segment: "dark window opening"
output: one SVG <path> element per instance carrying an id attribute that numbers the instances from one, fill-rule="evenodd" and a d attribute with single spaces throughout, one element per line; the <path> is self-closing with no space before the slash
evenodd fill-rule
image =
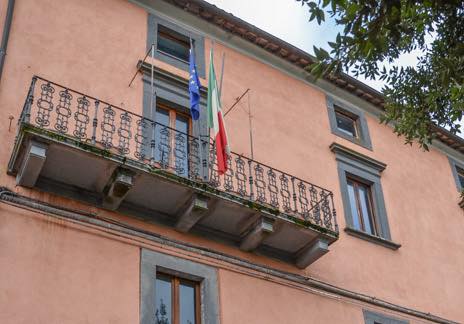
<path id="1" fill-rule="evenodd" d="M 157 46 L 157 50 L 183 61 L 188 62 L 189 60 L 190 38 L 177 32 L 162 25 L 158 25 Z"/>
<path id="2" fill-rule="evenodd" d="M 352 115 L 338 109 L 336 109 L 335 111 L 336 123 L 337 129 L 344 133 L 355 138 L 359 137 L 358 135 L 357 118 L 356 116 L 352 116 Z"/>
<path id="3" fill-rule="evenodd" d="M 463 188 L 464 190 L 464 170 L 458 167 L 456 167 L 456 169 L 458 180 L 460 184 L 461 188 Z"/>
<path id="4" fill-rule="evenodd" d="M 157 273 L 155 288 L 155 324 L 198 324 L 201 322 L 200 315 L 200 287 L 199 283 L 181 278 L 161 273 Z"/>
<path id="5" fill-rule="evenodd" d="M 354 179 L 348 178 L 347 181 L 348 194 L 352 216 L 353 216 L 353 224 L 354 228 L 365 232 L 369 234 L 377 236 L 378 234 L 377 226 L 373 206 L 371 186 L 367 184 Z"/>

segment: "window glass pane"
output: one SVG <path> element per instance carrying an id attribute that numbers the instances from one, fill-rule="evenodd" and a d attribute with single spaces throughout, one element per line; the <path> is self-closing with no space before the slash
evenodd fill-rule
<path id="1" fill-rule="evenodd" d="M 156 309 L 155 314 L 155 324 L 168 324 L 172 323 L 172 295 L 171 297 L 172 289 L 171 282 L 170 278 L 161 275 L 157 275 L 155 287 L 155 305 Z"/>
<path id="2" fill-rule="evenodd" d="M 461 188 L 463 188 L 464 190 L 464 170 L 463 170 L 459 168 L 457 168 L 458 178 Z"/>
<path id="3" fill-rule="evenodd" d="M 356 199 L 355 194 L 355 190 L 352 182 L 348 181 L 348 193 L 350 204 L 351 212 L 353 220 L 353 227 L 360 230 L 361 228 L 358 212 Z"/>
<path id="4" fill-rule="evenodd" d="M 339 112 L 335 112 L 336 118 L 337 128 L 344 133 L 349 135 L 353 137 L 357 137 L 356 128 L 356 122 L 354 119 Z"/>
<path id="5" fill-rule="evenodd" d="M 161 25 L 158 25 L 157 49 L 163 52 L 171 55 L 184 61 L 188 62 L 189 58 L 190 39 L 183 35 Z"/>
<path id="6" fill-rule="evenodd" d="M 157 108 L 156 113 L 155 150 L 155 159 L 156 161 L 169 166 L 169 161 L 171 149 L 171 130 L 167 127 L 169 127 L 169 111 L 161 108 Z"/>
<path id="7" fill-rule="evenodd" d="M 196 324 L 195 313 L 195 284 L 188 282 L 181 282 L 179 286 L 179 291 L 180 323 L 178 324 Z"/>
<path id="8" fill-rule="evenodd" d="M 189 120 L 186 116 L 178 115 L 176 117 L 176 129 L 175 142 L 174 148 L 175 168 L 178 175 L 184 176 L 188 176 L 188 138 Z"/>
<path id="9" fill-rule="evenodd" d="M 361 209 L 364 226 L 364 231 L 370 234 L 376 235 L 375 234 L 374 227 L 371 221 L 372 220 L 371 209 L 369 198 L 369 190 L 370 190 L 367 186 L 361 185 L 357 188 L 359 188 L 359 192 L 360 206 Z"/>

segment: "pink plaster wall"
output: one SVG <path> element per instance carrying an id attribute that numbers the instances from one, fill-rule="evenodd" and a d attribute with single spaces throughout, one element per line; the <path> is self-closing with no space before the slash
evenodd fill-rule
<path id="1" fill-rule="evenodd" d="M 434 149 L 426 153 L 415 147 L 405 146 L 389 127 L 379 125 L 376 118 L 366 115 L 374 151 L 368 150 L 332 135 L 330 131 L 324 93 L 263 63 L 216 43 L 216 64 L 224 51 L 227 57 L 223 89 L 223 105 L 226 110 L 246 88 L 251 88 L 250 100 L 254 118 L 255 159 L 332 190 L 334 194 L 339 222 L 343 230 L 345 224 L 335 159 L 328 146 L 334 141 L 386 163 L 387 167 L 382 176 L 382 183 L 392 238 L 403 246 L 397 252 L 347 235 L 342 231 L 339 240 L 323 258 L 301 272 L 336 285 L 456 320 L 464 318 L 461 302 L 464 285 L 464 243 L 461 239 L 464 228 L 463 212 L 457 205 L 457 192 L 446 155 Z M 16 130 L 16 124 L 32 75 L 36 74 L 136 112 L 142 112 L 142 86 L 139 77 L 131 88 L 126 87 L 135 70 L 135 63 L 145 55 L 147 19 L 145 10 L 124 0 L 65 0 L 58 2 L 51 0 L 17 0 L 5 67 L 0 86 L 0 134 L 5 144 L 0 146 L 0 184 L 14 189 L 15 179 L 5 174 Z M 0 205 L 0 240 L 9 246 L 0 255 L 0 267 L 7 265 L 6 293 L 0 295 L 9 305 L 1 315 L 10 320 L 16 315 L 25 320 L 29 315 L 20 314 L 19 310 L 31 304 L 45 320 L 48 308 L 40 309 L 39 299 L 44 300 L 47 293 L 53 317 L 69 323 L 86 309 L 92 312 L 92 322 L 104 323 L 111 314 L 104 296 L 113 298 L 112 283 L 122 281 L 117 291 L 129 297 L 118 296 L 111 302 L 118 305 L 115 319 L 122 323 L 137 322 L 138 296 L 134 291 L 138 289 L 138 250 L 62 227 L 53 231 L 28 213 L 20 213 Z M 223 271 L 221 275 L 221 297 L 224 323 L 260 323 L 251 312 L 240 313 L 240 309 L 248 307 L 245 301 L 254 301 L 259 314 L 264 314 L 263 297 L 274 294 L 275 298 L 264 299 L 274 304 L 270 313 L 279 316 L 274 309 L 282 303 L 289 313 L 297 299 L 296 314 L 304 314 L 304 305 L 315 304 L 319 308 L 341 310 L 320 316 L 328 323 L 346 313 L 353 323 L 359 323 L 359 308 L 355 315 L 351 306 L 344 310 L 333 301 L 282 286 L 278 286 Z M 169 229 L 124 219 L 167 235 L 289 271 L 300 272 L 293 266 L 239 251 L 235 248 L 205 239 L 177 233 Z M 248 137 L 247 102 L 246 98 L 226 119 L 232 150 L 249 155 Z M 17 191 L 46 201 L 89 208 L 78 203 L 16 187 Z M 60 298 L 67 287 L 68 272 L 74 275 L 69 300 Z M 108 257 L 116 270 L 109 278 L 102 278 Z M 75 300 L 80 300 L 78 309 L 68 317 L 60 309 L 67 309 Z M 161 62 L 156 62 L 160 67 L 185 77 L 186 73 Z M 95 274 L 102 280 L 101 287 L 86 284 Z M 248 290 L 245 299 L 238 298 L 237 283 L 242 283 L 240 289 Z M 11 131 L 7 127 L 9 114 L 15 117 Z M 205 47 L 207 65 L 210 44 L 207 39 Z M 8 298 L 25 294 L 30 299 Z M 6 0 L 1 0 L 0 10 L 6 7 Z M 58 274 L 50 271 L 58 266 Z"/>
<path id="2" fill-rule="evenodd" d="M 87 233 L 70 227 L 69 223 L 19 209 L 2 204 L 0 210 L 0 323 L 8 324 L 55 323 L 112 323 L 116 324 L 137 323 L 139 314 L 139 248 Z"/>

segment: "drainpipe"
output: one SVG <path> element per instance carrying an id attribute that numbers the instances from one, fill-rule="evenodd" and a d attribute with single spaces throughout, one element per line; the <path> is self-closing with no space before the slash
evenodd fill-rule
<path id="1" fill-rule="evenodd" d="M 13 15 L 15 0 L 9 0 L 8 2 L 6 15 L 3 28 L 3 33 L 1 41 L 0 50 L 0 82 L 1 80 L 6 53 L 9 36 L 11 25 Z"/>

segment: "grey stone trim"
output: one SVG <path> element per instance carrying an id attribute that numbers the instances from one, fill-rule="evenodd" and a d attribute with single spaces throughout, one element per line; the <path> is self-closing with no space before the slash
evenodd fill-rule
<path id="1" fill-rule="evenodd" d="M 152 44 L 155 44 L 155 50 L 154 57 L 164 62 L 172 65 L 182 70 L 189 71 L 189 63 L 162 52 L 157 49 L 158 24 L 164 26 L 181 34 L 186 36 L 194 41 L 195 54 L 198 73 L 199 77 L 205 77 L 205 60 L 204 37 L 190 30 L 185 29 L 179 26 L 174 22 L 161 17 L 152 13 L 148 13 L 148 20 L 147 45 L 147 51 L 149 50 Z"/>
<path id="2" fill-rule="evenodd" d="M 219 323 L 219 310 L 218 287 L 217 272 L 215 268 L 187 260 L 149 250 L 142 248 L 141 253 L 140 276 L 140 324 L 155 324 L 155 300 L 156 296 L 155 285 L 156 275 L 157 271 L 173 275 L 194 281 L 200 282 L 201 308 L 201 324 L 214 324 Z"/>
<path id="3" fill-rule="evenodd" d="M 400 248 L 401 244 L 396 243 L 390 240 L 385 239 L 367 233 L 350 227 L 347 227 L 344 229 L 347 234 L 363 239 L 370 242 L 378 244 L 391 249 L 396 250 Z"/>
<path id="4" fill-rule="evenodd" d="M 331 151 L 335 153 L 339 159 L 341 159 L 346 163 L 353 164 L 359 167 L 359 165 L 365 165 L 365 167 L 371 169 L 367 171 L 374 173 L 372 174 L 378 175 L 385 169 L 387 165 L 382 162 L 369 157 L 344 146 L 334 142 L 330 146 Z"/>
<path id="5" fill-rule="evenodd" d="M 363 313 L 365 324 L 409 324 L 409 321 L 405 320 L 401 320 L 393 317 L 378 313 L 363 309 Z"/>
<path id="6" fill-rule="evenodd" d="M 333 143 L 330 147 L 335 154 L 338 165 L 337 167 L 346 223 L 349 228 L 354 228 L 349 199 L 348 195 L 347 180 L 347 176 L 358 178 L 371 185 L 373 202 L 375 215 L 379 225 L 379 236 L 384 239 L 391 241 L 391 238 L 386 210 L 380 178 L 380 175 L 387 165 L 335 143 Z"/>
<path id="7" fill-rule="evenodd" d="M 464 190 L 464 187 L 461 186 L 458 176 L 458 172 L 457 171 L 458 168 L 464 170 L 464 163 L 461 163 L 454 159 L 450 157 L 448 157 L 449 162 L 451 167 L 452 174 L 454 178 L 456 185 L 458 191 L 460 192 Z"/>
<path id="8" fill-rule="evenodd" d="M 364 113 L 362 110 L 338 101 L 333 97 L 328 95 L 326 97 L 329 122 L 331 128 L 331 132 L 336 135 L 368 149 L 372 151 L 372 146 L 367 123 Z M 339 130 L 336 123 L 335 106 L 351 115 L 353 115 L 357 117 L 356 121 L 359 134 L 359 137 L 353 137 Z"/>

